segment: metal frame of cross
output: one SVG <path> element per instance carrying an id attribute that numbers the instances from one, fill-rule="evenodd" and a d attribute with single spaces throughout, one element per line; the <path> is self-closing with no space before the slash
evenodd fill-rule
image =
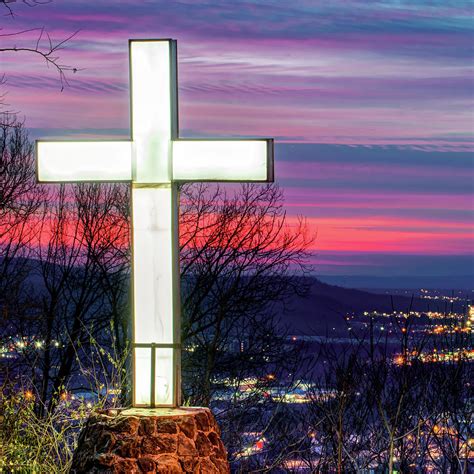
<path id="1" fill-rule="evenodd" d="M 245 182 L 273 182 L 273 139 L 184 139 L 178 137 L 177 69 L 177 41 L 169 39 L 154 40 L 129 40 L 131 99 L 131 139 L 108 141 L 36 141 L 37 181 L 49 183 L 68 182 L 130 182 L 132 199 L 133 371 L 133 406 L 179 406 L 181 389 L 180 290 L 178 222 L 179 208 L 178 184 L 185 182 L 205 181 Z"/>

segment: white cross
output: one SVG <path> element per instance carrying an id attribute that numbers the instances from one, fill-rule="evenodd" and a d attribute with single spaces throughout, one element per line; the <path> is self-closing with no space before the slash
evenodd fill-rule
<path id="1" fill-rule="evenodd" d="M 132 126 L 131 140 L 117 141 L 37 141 L 37 169 L 39 182 L 85 182 L 90 181 L 131 182 L 132 213 L 133 323 L 133 406 L 180 406 L 180 311 L 178 217 L 179 199 L 177 189 L 179 183 L 195 181 L 241 181 L 264 182 L 273 181 L 273 139 L 183 139 L 178 137 L 177 76 L 177 41 L 163 40 L 129 40 Z"/>

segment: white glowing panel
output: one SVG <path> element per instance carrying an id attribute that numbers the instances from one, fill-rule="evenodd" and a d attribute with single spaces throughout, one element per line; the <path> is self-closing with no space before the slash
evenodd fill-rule
<path id="1" fill-rule="evenodd" d="M 268 146 L 266 140 L 215 140 L 211 141 L 197 140 L 178 140 L 173 142 L 173 180 L 185 181 L 266 181 L 268 174 Z"/>
<path id="2" fill-rule="evenodd" d="M 110 141 L 90 142 L 47 142 L 37 141 L 37 162 L 38 180 L 45 182 L 68 182 L 91 181 L 131 181 L 131 167 L 132 147 L 130 142 L 114 142 Z"/>
<path id="3" fill-rule="evenodd" d="M 133 222 L 133 260 L 134 270 L 133 274 L 134 300 L 134 343 L 170 344 L 174 342 L 173 333 L 173 305 L 175 288 L 173 284 L 173 209 L 176 191 L 171 185 L 162 187 L 132 188 Z M 173 405 L 173 350 L 157 348 L 155 372 L 155 403 L 162 405 Z M 135 367 L 136 373 L 136 387 L 135 400 L 137 404 L 150 404 L 150 353 L 148 353 L 149 358 L 146 362 L 136 353 Z"/>
<path id="4" fill-rule="evenodd" d="M 150 398 L 151 390 L 150 384 L 151 382 L 150 376 L 151 370 L 151 348 L 136 348 L 134 351 L 134 355 L 135 359 L 134 364 L 135 368 L 134 373 L 135 382 L 134 386 L 135 394 L 135 405 L 149 405 L 151 402 Z"/>
<path id="5" fill-rule="evenodd" d="M 172 102 L 171 83 L 171 71 L 170 62 L 175 59 L 170 56 L 172 43 L 165 41 L 134 41 L 130 46 L 131 73 L 132 119 L 133 126 L 132 130 L 135 152 L 135 160 L 134 181 L 138 183 L 166 183 L 171 181 L 170 156 L 169 152 L 172 129 L 172 110 L 174 106 Z"/>
<path id="6" fill-rule="evenodd" d="M 173 383 L 174 379 L 173 374 L 174 368 L 173 349 L 169 348 L 156 348 L 155 363 L 155 405 L 173 405 L 174 388 Z M 135 405 L 150 405 L 152 401 L 151 398 L 151 389 L 150 385 L 151 381 L 150 374 L 152 370 L 152 352 L 151 348 L 136 348 L 134 352 L 135 362 L 134 360 L 135 370 L 134 374 L 135 378 Z"/>
<path id="7" fill-rule="evenodd" d="M 134 287 L 135 343 L 173 343 L 173 292 L 172 269 L 173 250 L 172 213 L 172 187 L 132 188 L 133 222 L 133 245 Z"/>
<path id="8" fill-rule="evenodd" d="M 174 381 L 173 372 L 174 370 L 173 349 L 156 349 L 155 381 L 155 403 L 158 405 L 172 405 L 174 401 L 173 398 L 174 394 L 173 379 Z"/>

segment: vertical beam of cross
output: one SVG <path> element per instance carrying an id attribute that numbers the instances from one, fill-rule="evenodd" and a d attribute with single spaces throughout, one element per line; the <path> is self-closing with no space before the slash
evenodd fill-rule
<path id="1" fill-rule="evenodd" d="M 198 181 L 263 182 L 273 181 L 273 139 L 218 139 L 212 140 L 182 139 L 178 137 L 177 74 L 176 40 L 131 40 L 129 44 L 131 93 L 131 140 L 117 141 L 37 141 L 37 172 L 39 182 L 123 181 L 131 183 L 132 218 L 133 346 L 133 406 L 180 406 L 180 380 L 181 341 L 180 336 L 179 246 L 178 215 L 179 204 L 178 183 Z"/>
<path id="2" fill-rule="evenodd" d="M 134 311 L 133 337 L 136 344 L 134 351 L 134 405 L 179 405 L 180 357 L 180 315 L 179 292 L 179 261 L 176 254 L 178 221 L 178 201 L 176 185 L 172 181 L 171 144 L 177 137 L 176 42 L 170 41 L 154 42 L 130 42 L 130 62 L 132 141 L 134 145 L 134 160 L 132 170 L 133 305 Z"/>

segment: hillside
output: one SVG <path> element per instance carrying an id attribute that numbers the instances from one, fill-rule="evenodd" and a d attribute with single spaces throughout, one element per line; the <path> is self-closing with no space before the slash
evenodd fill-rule
<path id="1" fill-rule="evenodd" d="M 304 298 L 295 297 L 291 302 L 287 311 L 281 315 L 283 323 L 289 327 L 291 333 L 300 334 L 325 334 L 326 330 L 332 331 L 333 326 L 337 329 L 344 327 L 344 318 L 347 313 L 358 313 L 375 310 L 385 312 L 390 312 L 394 309 L 398 311 L 407 311 L 411 307 L 413 311 L 441 310 L 445 308 L 436 308 L 432 301 L 430 307 L 428 300 L 407 297 L 396 295 L 392 297 L 388 294 L 378 294 L 360 290 L 350 289 L 324 283 L 313 278 L 309 295 Z"/>

